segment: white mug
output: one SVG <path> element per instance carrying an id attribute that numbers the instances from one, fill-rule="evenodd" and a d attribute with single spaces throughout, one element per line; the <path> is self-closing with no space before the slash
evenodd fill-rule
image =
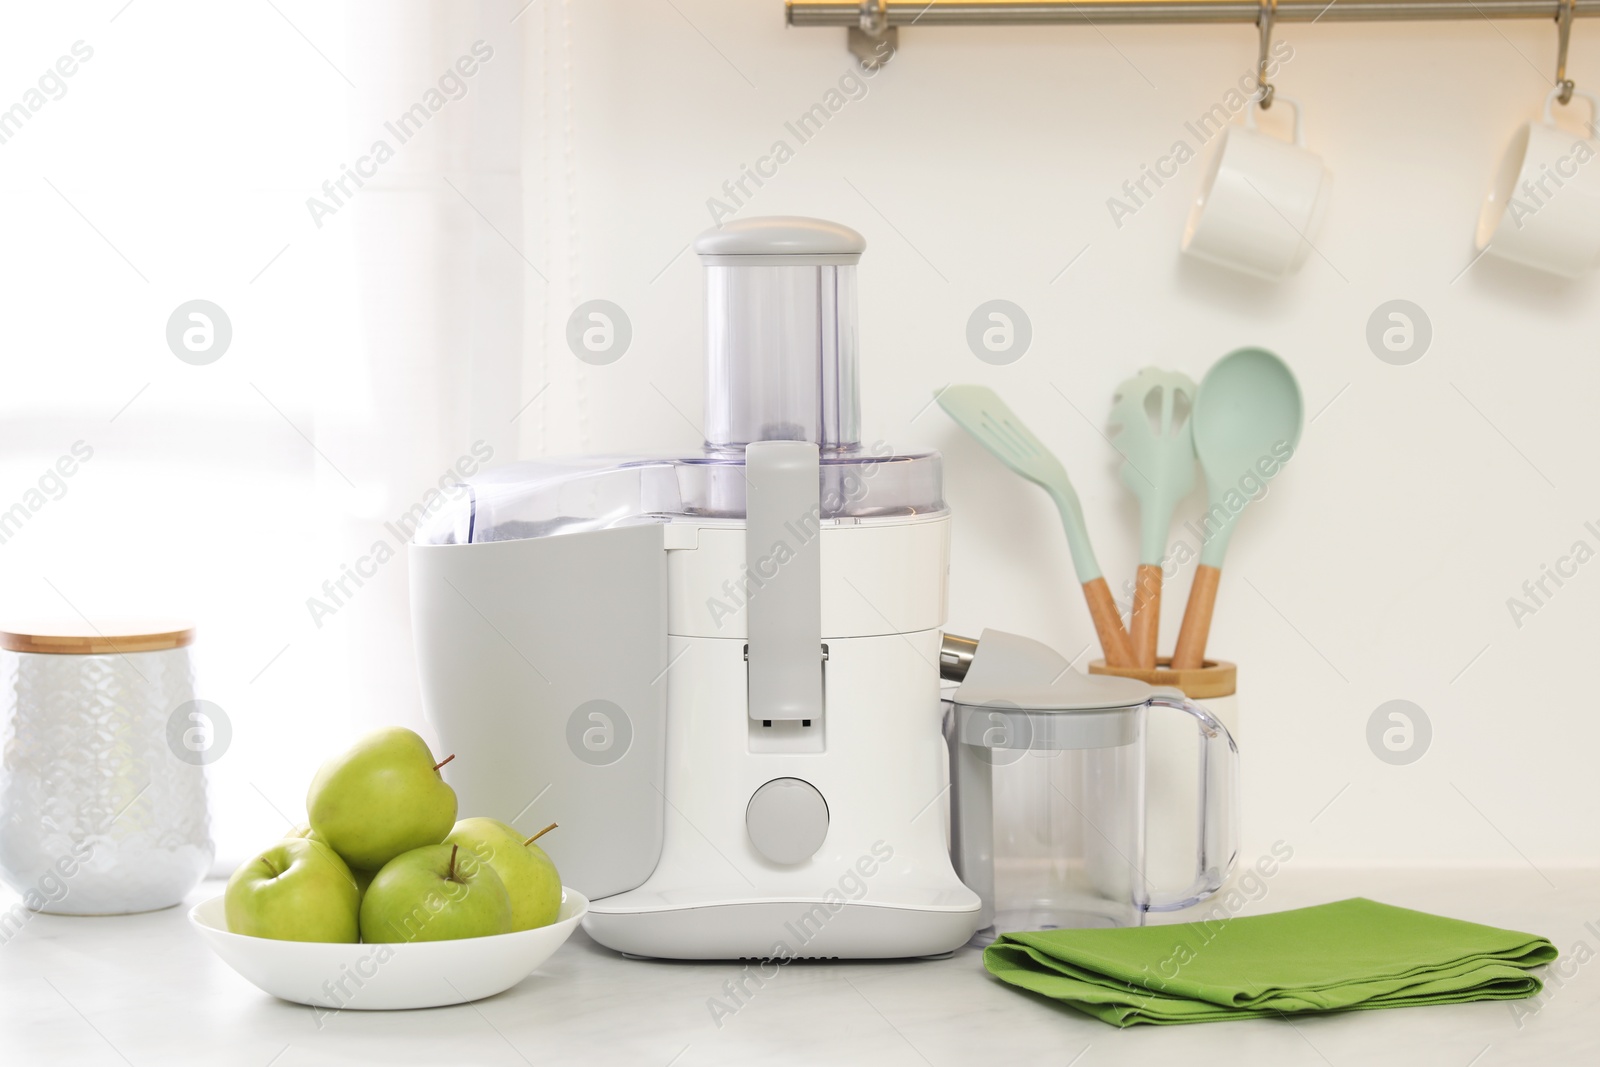
<path id="1" fill-rule="evenodd" d="M 1320 157 L 1305 147 L 1302 107 L 1297 101 L 1279 94 L 1273 100 L 1294 107 L 1293 143 L 1271 136 L 1257 128 L 1254 102 L 1248 107 L 1245 126 L 1232 125 L 1224 131 L 1190 213 L 1181 246 L 1184 253 L 1269 280 L 1277 280 L 1297 270 L 1305 262 L 1326 215 L 1331 188 L 1331 175 Z"/>
<path id="2" fill-rule="evenodd" d="M 1476 248 L 1525 265 L 1573 279 L 1600 261 L 1600 143 L 1565 130 L 1556 124 L 1551 111 L 1559 92 L 1553 89 L 1546 98 L 1541 123 L 1526 122 L 1512 138 L 1479 216 L 1476 233 Z M 1600 98 L 1590 91 L 1576 90 L 1590 104 L 1590 129 L 1600 117 Z"/>

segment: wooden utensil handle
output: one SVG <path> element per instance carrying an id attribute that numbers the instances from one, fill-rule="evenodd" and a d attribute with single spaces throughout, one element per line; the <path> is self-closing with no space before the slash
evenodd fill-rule
<path id="1" fill-rule="evenodd" d="M 1172 660 L 1173 670 L 1192 670 L 1202 666 L 1220 578 L 1220 569 L 1202 563 L 1196 570 Z"/>
<path id="2" fill-rule="evenodd" d="M 1114 600 L 1104 578 L 1100 577 L 1084 583 L 1082 587 L 1095 629 L 1106 661 L 1108 665 L 1131 667 L 1135 666 L 1133 649 Z"/>
<path id="3" fill-rule="evenodd" d="M 1134 594 L 1130 636 L 1137 667 L 1153 669 L 1156 664 L 1163 573 L 1159 564 L 1139 564 Z"/>

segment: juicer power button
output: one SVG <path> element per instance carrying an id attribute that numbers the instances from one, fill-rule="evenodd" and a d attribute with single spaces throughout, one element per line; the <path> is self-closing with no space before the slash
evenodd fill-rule
<path id="1" fill-rule="evenodd" d="M 797 864 L 811 857 L 821 846 L 827 834 L 829 823 L 828 807 L 821 793 L 809 783 L 797 778 L 785 777 L 767 782 L 755 791 L 747 805 L 746 822 L 751 842 L 759 853 L 773 863 L 785 865 Z"/>

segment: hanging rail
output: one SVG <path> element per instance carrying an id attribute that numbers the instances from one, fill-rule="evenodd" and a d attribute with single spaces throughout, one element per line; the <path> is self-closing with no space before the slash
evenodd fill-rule
<path id="1" fill-rule="evenodd" d="M 1261 14 L 1262 0 L 1089 0 L 1085 2 L 1006 0 L 953 2 L 920 0 L 824 2 L 817 0 L 787 0 L 787 24 L 797 27 L 849 27 L 871 31 L 870 22 L 889 29 L 909 26 L 1182 23 L 1257 23 Z M 1507 19 L 1558 19 L 1564 0 L 1333 0 L 1276 0 L 1274 18 L 1279 23 L 1297 22 L 1410 21 Z M 1600 16 L 1600 0 L 1574 0 L 1571 13 L 1578 17 Z"/>

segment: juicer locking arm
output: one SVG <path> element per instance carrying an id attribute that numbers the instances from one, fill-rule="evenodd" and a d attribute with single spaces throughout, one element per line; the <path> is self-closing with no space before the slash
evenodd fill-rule
<path id="1" fill-rule="evenodd" d="M 792 721 L 820 723 L 824 716 L 819 477 L 819 448 L 814 442 L 758 441 L 746 448 L 746 568 L 762 577 L 764 583 L 748 598 L 746 651 L 749 718 L 762 722 Z"/>

